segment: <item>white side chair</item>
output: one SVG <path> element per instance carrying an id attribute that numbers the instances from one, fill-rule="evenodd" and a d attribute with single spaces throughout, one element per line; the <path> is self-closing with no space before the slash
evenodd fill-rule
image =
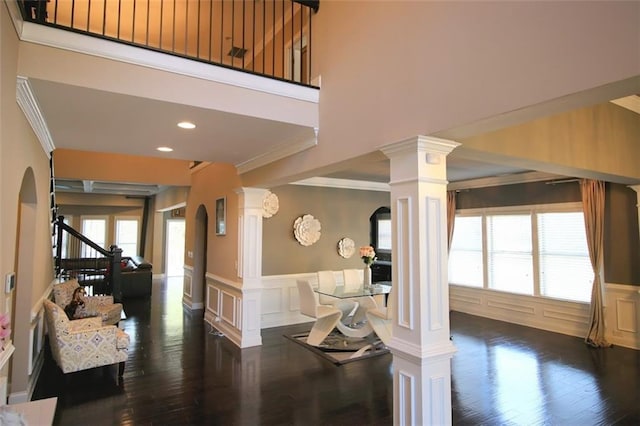
<path id="1" fill-rule="evenodd" d="M 299 293 L 300 311 L 302 314 L 316 319 L 315 323 L 310 331 L 306 342 L 311 345 L 318 347 L 337 325 L 342 315 L 342 311 L 335 307 L 324 305 L 320 305 L 316 300 L 313 289 L 307 280 L 297 280 L 297 285 Z"/>
<path id="2" fill-rule="evenodd" d="M 342 313 L 341 322 L 351 322 L 350 316 L 354 313 L 358 306 L 358 302 L 353 300 L 345 299 L 341 299 L 321 294 L 318 294 L 320 305 L 326 305 L 333 306 L 341 310 Z M 333 271 L 318 271 L 317 273 L 319 290 L 329 293 L 333 293 L 336 289 L 337 285 Z"/>
<path id="3" fill-rule="evenodd" d="M 345 289 L 345 293 L 355 293 L 363 291 L 363 278 L 360 269 L 345 269 L 343 272 L 343 277 Z M 357 298 L 359 306 L 353 315 L 353 323 L 360 323 L 366 319 L 365 315 L 367 310 L 377 308 L 377 305 L 373 297 L 370 296 L 366 297 L 359 297 Z"/>
<path id="4" fill-rule="evenodd" d="M 376 334 L 385 345 L 388 345 L 392 335 L 392 329 L 393 313 L 395 302 L 395 291 L 392 287 L 392 289 L 388 296 L 386 307 L 378 307 L 367 310 L 366 315 L 367 320 Z"/>
<path id="5" fill-rule="evenodd" d="M 360 291 L 363 287 L 363 279 L 360 274 L 362 272 L 358 269 L 344 269 L 343 272 L 344 289 L 345 293 L 351 293 Z"/>

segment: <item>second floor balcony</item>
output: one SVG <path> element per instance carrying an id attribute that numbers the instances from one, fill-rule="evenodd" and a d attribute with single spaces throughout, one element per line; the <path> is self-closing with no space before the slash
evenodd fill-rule
<path id="1" fill-rule="evenodd" d="M 312 16 L 318 11 L 319 1 L 265 0 L 255 1 L 237 0 L 19 0 L 23 20 L 164 53 L 309 87 L 317 87 L 312 77 Z"/>

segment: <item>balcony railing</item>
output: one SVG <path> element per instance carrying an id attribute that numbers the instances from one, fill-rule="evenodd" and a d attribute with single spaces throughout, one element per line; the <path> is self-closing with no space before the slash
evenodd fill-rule
<path id="1" fill-rule="evenodd" d="M 318 10 L 319 1 L 287 0 L 20 0 L 24 20 L 178 56 L 312 87 L 311 80 L 312 14 Z"/>

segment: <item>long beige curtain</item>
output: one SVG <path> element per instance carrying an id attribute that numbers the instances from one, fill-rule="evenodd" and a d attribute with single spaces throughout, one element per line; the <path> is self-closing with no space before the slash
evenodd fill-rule
<path id="1" fill-rule="evenodd" d="M 580 183 L 587 241 L 590 258 L 594 273 L 594 278 L 592 290 L 590 312 L 590 327 L 584 342 L 594 347 L 607 347 L 611 346 L 605 338 L 605 328 L 603 294 L 602 292 L 604 224 L 605 196 L 605 184 L 601 181 L 582 179 Z"/>
<path id="2" fill-rule="evenodd" d="M 453 234 L 455 221 L 456 203 L 456 191 L 447 191 L 447 221 L 448 243 L 448 250 L 450 250 Z"/>

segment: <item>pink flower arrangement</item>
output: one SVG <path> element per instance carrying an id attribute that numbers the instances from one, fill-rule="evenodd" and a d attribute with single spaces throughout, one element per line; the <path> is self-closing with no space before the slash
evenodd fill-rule
<path id="1" fill-rule="evenodd" d="M 4 346 L 7 339 L 11 334 L 10 321 L 10 317 L 9 313 L 0 314 L 0 339 L 2 342 L 2 350 L 4 350 Z"/>
<path id="2" fill-rule="evenodd" d="M 366 265 L 370 266 L 376 259 L 376 254 L 374 248 L 371 246 L 363 246 L 365 247 L 360 247 L 360 256 L 363 260 Z"/>

